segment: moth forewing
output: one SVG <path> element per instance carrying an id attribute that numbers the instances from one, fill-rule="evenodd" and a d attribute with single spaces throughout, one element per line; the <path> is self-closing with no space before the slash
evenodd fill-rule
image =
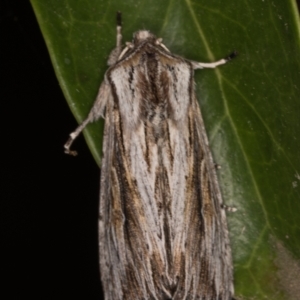
<path id="1" fill-rule="evenodd" d="M 149 299 L 231 299 L 233 295 L 233 281 L 231 255 L 225 213 L 221 206 L 222 200 L 214 165 L 198 103 L 194 91 L 194 69 L 203 68 L 213 68 L 230 60 L 235 54 L 214 63 L 203 63 L 190 61 L 170 53 L 166 46 L 150 32 L 144 30 L 136 32 L 132 43 L 127 43 L 125 49 L 121 49 L 121 26 L 119 18 L 117 29 L 117 46 L 109 60 L 109 66 L 95 102 L 86 120 L 72 133 L 65 147 L 67 153 L 74 154 L 70 149 L 72 142 L 88 123 L 105 115 L 105 123 L 101 177 L 99 232 L 100 266 L 102 283 L 106 299 L 128 299 L 132 300 Z"/>

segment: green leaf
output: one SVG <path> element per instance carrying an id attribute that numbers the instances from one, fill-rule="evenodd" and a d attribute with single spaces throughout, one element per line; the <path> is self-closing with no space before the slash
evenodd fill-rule
<path id="1" fill-rule="evenodd" d="M 239 57 L 230 63 L 215 70 L 201 70 L 196 72 L 197 92 L 215 160 L 223 168 L 218 172 L 225 203 L 238 208 L 237 213 L 228 213 L 228 218 L 235 270 L 235 287 L 237 299 L 300 299 L 299 285 L 300 261 L 300 91 L 299 20 L 296 1 L 269 0 L 235 1 L 205 0 L 192 1 L 133 0 L 123 1 L 102 1 L 98 0 L 82 1 L 50 0 L 46 1 L 31 0 L 51 57 L 55 71 L 70 107 L 79 123 L 88 115 L 107 67 L 106 61 L 115 44 L 115 16 L 117 9 L 123 13 L 123 41 L 131 41 L 132 33 L 140 29 L 148 29 L 164 40 L 165 45 L 173 52 L 186 58 L 206 62 L 220 59 L 235 49 L 239 52 Z M 85 129 L 85 137 L 96 161 L 100 165 L 102 122 L 98 122 Z"/>

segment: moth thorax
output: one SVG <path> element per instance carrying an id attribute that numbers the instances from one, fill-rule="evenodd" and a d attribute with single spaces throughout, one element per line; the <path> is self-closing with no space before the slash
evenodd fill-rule
<path id="1" fill-rule="evenodd" d="M 146 30 L 143 30 L 136 32 L 134 35 L 133 43 L 136 45 L 137 45 L 142 42 L 146 41 L 146 40 L 150 42 L 155 42 L 156 38 L 157 37 L 150 32 Z"/>

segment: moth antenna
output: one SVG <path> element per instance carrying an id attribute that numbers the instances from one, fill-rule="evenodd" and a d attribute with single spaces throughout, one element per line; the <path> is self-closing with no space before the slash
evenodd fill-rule
<path id="1" fill-rule="evenodd" d="M 111 52 L 108 59 L 108 65 L 111 66 L 115 64 L 117 62 L 120 55 L 122 51 L 122 15 L 120 11 L 118 11 L 116 15 L 116 47 Z"/>
<path id="2" fill-rule="evenodd" d="M 122 28 L 122 16 L 120 11 L 118 11 L 116 17 L 117 28 L 116 29 L 117 31 L 116 48 L 119 54 L 121 53 L 122 43 L 122 32 L 121 34 Z"/>
<path id="3" fill-rule="evenodd" d="M 122 15 L 120 11 L 118 11 L 116 15 L 116 20 L 117 26 L 123 27 L 122 26 Z"/>
<path id="4" fill-rule="evenodd" d="M 231 53 L 231 54 L 220 60 L 214 62 L 208 63 L 199 62 L 191 61 L 192 65 L 194 69 L 212 68 L 215 68 L 220 65 L 226 64 L 229 61 L 235 58 L 238 54 L 238 53 L 236 50 Z"/>

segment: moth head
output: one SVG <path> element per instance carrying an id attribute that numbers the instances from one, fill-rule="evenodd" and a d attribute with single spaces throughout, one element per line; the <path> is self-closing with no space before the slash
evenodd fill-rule
<path id="1" fill-rule="evenodd" d="M 133 43 L 136 46 L 140 44 L 141 43 L 146 41 L 155 43 L 155 42 L 157 39 L 155 35 L 154 35 L 150 32 L 146 30 L 142 30 L 140 31 L 139 31 L 134 34 Z"/>
<path id="2" fill-rule="evenodd" d="M 135 48 L 136 47 L 137 47 L 143 43 L 148 42 L 146 43 L 151 43 L 162 48 L 163 49 L 168 52 L 170 52 L 167 48 L 162 42 L 162 38 L 158 38 L 148 30 L 142 30 L 135 33 L 134 32 L 132 44 L 131 42 L 126 42 L 126 46 L 121 53 L 118 58 L 118 60 L 122 59 L 130 50 Z"/>

